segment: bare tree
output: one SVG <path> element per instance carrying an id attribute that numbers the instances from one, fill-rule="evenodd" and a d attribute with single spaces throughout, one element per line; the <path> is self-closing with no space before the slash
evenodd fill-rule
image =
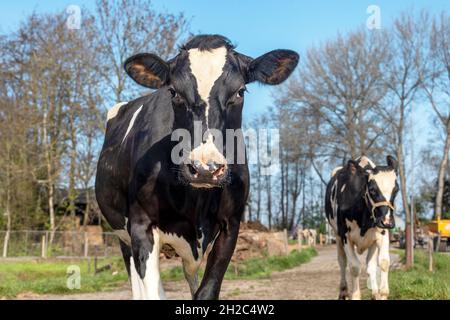
<path id="1" fill-rule="evenodd" d="M 349 157 L 354 158 L 362 154 L 367 154 L 369 150 L 376 150 L 378 138 L 382 133 L 382 128 L 378 127 L 377 114 L 373 112 L 373 108 L 380 103 L 385 91 L 382 81 L 382 67 L 386 60 L 386 44 L 382 41 L 384 34 L 370 33 L 362 29 L 345 37 L 338 35 L 337 40 L 329 41 L 320 47 L 308 50 L 305 64 L 300 68 L 298 77 L 294 80 L 290 81 L 286 89 L 285 99 L 301 108 L 308 109 L 305 113 L 318 118 L 320 122 L 321 136 L 327 139 L 321 143 L 335 158 L 340 160 Z"/>
<path id="2" fill-rule="evenodd" d="M 439 17 L 434 17 L 430 35 L 430 54 L 428 58 L 431 63 L 430 81 L 424 81 L 423 88 L 434 113 L 436 126 L 439 134 L 443 134 L 443 144 L 437 176 L 437 187 L 435 199 L 435 211 L 434 215 L 436 219 L 440 219 L 442 215 L 442 208 L 446 170 L 448 163 L 450 144 L 450 17 L 447 12 L 442 12 Z"/>
<path id="3" fill-rule="evenodd" d="M 173 53 L 180 38 L 184 36 L 188 25 L 187 21 L 183 14 L 158 13 L 153 7 L 150 0 L 97 0 L 96 6 L 98 37 L 98 53 L 101 58 L 102 68 L 99 69 L 99 75 L 103 78 L 105 87 L 112 95 L 114 102 L 121 102 L 130 97 L 136 86 L 132 86 L 123 70 L 123 63 L 130 55 L 142 52 L 153 52 L 166 59 Z"/>
<path id="4" fill-rule="evenodd" d="M 395 153 L 399 163 L 399 173 L 401 196 L 406 223 L 408 227 L 412 223 L 410 215 L 405 164 L 405 138 L 407 126 L 407 118 L 414 102 L 418 100 L 418 94 L 426 74 L 426 45 L 429 21 L 426 13 L 422 12 L 418 18 L 411 14 L 403 13 L 394 21 L 393 28 L 384 41 L 389 45 L 386 49 L 390 52 L 389 63 L 385 64 L 384 75 L 385 84 L 388 90 L 384 103 L 377 110 L 382 115 L 384 124 L 388 127 L 386 131 L 387 147 Z M 412 253 L 411 248 L 407 247 L 407 265 L 412 265 Z M 411 236 L 410 232 L 411 228 L 406 227 L 406 235 L 408 245 Z"/>

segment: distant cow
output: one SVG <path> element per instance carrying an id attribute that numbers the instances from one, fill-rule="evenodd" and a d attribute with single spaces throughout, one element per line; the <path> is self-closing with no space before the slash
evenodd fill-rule
<path id="1" fill-rule="evenodd" d="M 338 257 L 341 273 L 341 277 L 339 299 L 345 299 L 349 297 L 346 278 L 346 271 L 347 259 L 353 277 L 351 299 L 360 299 L 359 277 L 361 270 L 361 264 L 357 255 L 363 253 L 367 248 L 367 267 L 373 299 L 387 299 L 389 294 L 388 273 L 390 264 L 389 247 L 389 230 L 395 226 L 394 213 L 394 201 L 398 191 L 397 176 L 397 162 L 393 157 L 387 156 L 387 166 L 377 166 L 367 157 L 363 156 L 355 160 L 349 160 L 346 166 L 335 169 L 331 179 L 327 186 L 325 204 L 327 219 L 337 235 L 337 245 Z M 377 271 L 379 267 L 381 274 L 381 280 L 378 284 Z"/>
<path id="2" fill-rule="evenodd" d="M 314 229 L 303 229 L 298 231 L 298 235 L 300 238 L 300 240 L 304 239 L 305 240 L 307 245 L 310 246 L 316 246 L 317 242 L 317 231 Z"/>
<path id="3" fill-rule="evenodd" d="M 298 63 L 299 55 L 291 50 L 275 50 L 254 59 L 236 52 L 228 39 L 218 35 L 201 35 L 193 38 L 182 47 L 178 55 L 168 61 L 147 53 L 138 54 L 125 61 L 125 69 L 130 77 L 143 86 L 158 90 L 128 103 L 121 103 L 109 110 L 105 140 L 99 161 L 96 182 L 96 195 L 102 213 L 118 235 L 126 267 L 130 276 L 134 299 L 164 299 L 159 267 L 160 251 L 174 252 L 181 257 L 185 276 L 194 299 L 218 299 L 222 281 L 235 247 L 241 219 L 249 191 L 249 173 L 246 161 L 238 162 L 233 143 L 237 136 L 227 139 L 229 131 L 239 132 L 242 122 L 242 114 L 246 84 L 256 81 L 263 84 L 276 85 L 286 80 Z M 207 261 L 202 282 L 198 284 L 197 271 L 203 259 Z"/>

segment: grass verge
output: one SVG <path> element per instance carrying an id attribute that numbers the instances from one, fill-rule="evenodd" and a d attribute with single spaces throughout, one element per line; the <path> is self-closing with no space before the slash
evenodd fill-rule
<path id="1" fill-rule="evenodd" d="M 87 292 L 91 292 L 108 291 L 124 284 L 127 279 L 127 275 L 121 258 L 100 259 L 98 265 L 99 267 L 110 264 L 112 269 L 94 275 L 93 268 L 93 260 L 91 263 L 91 269 L 89 273 L 89 265 L 87 260 L 78 260 L 68 261 L 54 260 L 50 261 L 44 260 L 18 261 L 11 262 L 9 261 L 0 263 L 0 297 L 9 298 L 15 297 L 22 293 L 47 294 L 65 294 Z M 67 273 L 70 266 L 75 266 L 79 267 L 80 273 L 80 289 L 70 290 L 67 284 L 69 280 L 73 284 L 77 283 L 70 280 L 74 278 Z"/>
<path id="2" fill-rule="evenodd" d="M 390 299 L 418 299 L 423 300 L 427 299 L 438 300 L 450 300 L 450 255 L 443 253 L 435 253 L 433 258 L 434 262 L 434 272 L 428 272 L 428 255 L 427 251 L 415 250 L 415 263 L 413 268 L 407 270 L 401 269 L 390 271 Z M 399 253 L 404 262 L 404 251 Z"/>
<path id="3" fill-rule="evenodd" d="M 127 275 L 121 258 L 117 257 L 98 261 L 100 266 L 111 264 L 111 269 L 94 275 L 92 261 L 90 271 L 87 260 L 62 261 L 58 260 L 45 260 L 9 261 L 0 263 L 0 298 L 14 298 L 23 293 L 44 294 L 65 294 L 109 291 L 124 285 L 127 280 Z M 238 264 L 231 263 L 225 275 L 225 279 L 252 279 L 267 278 L 274 272 L 289 269 L 311 260 L 317 253 L 315 249 L 311 248 L 300 251 L 293 251 L 287 256 L 268 257 L 248 260 Z M 69 277 L 68 268 L 73 265 L 78 266 L 81 274 L 80 289 L 70 290 L 67 285 Z M 162 280 L 180 280 L 184 279 L 182 267 L 176 267 L 162 272 Z M 200 268 L 199 275 L 203 276 L 204 270 Z"/>

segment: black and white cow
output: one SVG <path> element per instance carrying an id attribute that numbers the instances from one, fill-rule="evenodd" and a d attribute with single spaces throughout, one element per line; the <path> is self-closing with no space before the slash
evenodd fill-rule
<path id="1" fill-rule="evenodd" d="M 357 254 L 361 254 L 367 249 L 367 270 L 373 299 L 387 299 L 389 294 L 388 273 L 390 265 L 389 246 L 389 230 L 395 226 L 394 213 L 394 201 L 398 191 L 397 176 L 397 162 L 393 157 L 387 156 L 387 166 L 377 166 L 368 158 L 363 156 L 355 160 L 348 161 L 347 165 L 333 170 L 332 177 L 327 186 L 325 204 L 326 215 L 329 222 L 336 234 L 337 238 L 338 261 L 340 266 L 341 277 L 339 299 L 346 299 L 349 295 L 347 289 L 346 272 L 347 260 L 352 276 L 352 299 L 360 299 L 359 277 L 361 272 L 361 264 Z"/>
<path id="2" fill-rule="evenodd" d="M 153 93 L 130 102 L 117 104 L 109 111 L 104 145 L 99 159 L 96 183 L 96 195 L 102 213 L 119 236 L 122 253 L 131 280 L 133 299 L 160 299 L 164 297 L 159 268 L 159 252 L 176 253 L 182 260 L 184 272 L 194 299 L 218 299 L 223 278 L 236 244 L 240 221 L 248 195 L 249 175 L 246 160 L 241 163 L 235 162 L 236 156 L 226 157 L 237 150 L 229 150 L 225 130 L 237 130 L 241 128 L 243 103 L 247 84 L 254 81 L 275 86 L 287 79 L 298 63 L 299 55 L 291 50 L 275 50 L 254 59 L 237 52 L 226 37 L 215 35 L 200 35 L 191 39 L 172 60 L 166 61 L 150 53 L 137 54 L 126 61 L 124 67 L 129 76 L 139 84 L 157 90 Z M 173 134 L 181 129 L 191 135 L 186 142 L 193 148 L 179 150 L 179 136 Z M 197 271 L 203 259 L 207 261 L 202 282 L 198 284 Z M 174 155 L 182 157 L 182 162 L 174 161 Z M 223 140 L 216 139 L 218 133 L 223 134 Z"/>

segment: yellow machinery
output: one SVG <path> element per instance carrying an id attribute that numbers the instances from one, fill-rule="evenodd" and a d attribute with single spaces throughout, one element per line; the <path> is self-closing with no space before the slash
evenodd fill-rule
<path id="1" fill-rule="evenodd" d="M 439 234 L 441 235 L 441 239 L 444 238 L 450 238 L 450 219 L 445 219 L 447 220 L 435 220 L 431 221 L 428 225 L 430 231 L 434 233 Z"/>
<path id="2" fill-rule="evenodd" d="M 428 223 L 428 227 L 429 231 L 435 234 L 440 236 L 441 243 L 438 243 L 438 241 L 439 237 L 435 237 L 434 240 L 434 246 L 435 250 L 444 251 L 445 251 L 446 247 L 450 242 L 450 219 L 437 219 L 439 220 L 434 220 Z M 439 247 L 442 243 L 442 241 L 446 241 L 447 245 L 444 245 L 443 250 L 439 250 Z"/>

